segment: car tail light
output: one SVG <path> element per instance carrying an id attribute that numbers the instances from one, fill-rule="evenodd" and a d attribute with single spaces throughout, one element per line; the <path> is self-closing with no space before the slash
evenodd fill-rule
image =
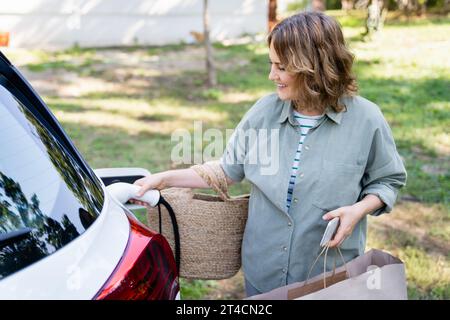
<path id="1" fill-rule="evenodd" d="M 106 283 L 93 299 L 100 300 L 126 300 L 130 299 L 139 300 L 174 299 L 179 291 L 178 275 L 174 258 L 170 247 L 164 237 L 151 231 L 130 214 L 126 213 L 129 220 L 131 228 L 129 240 L 124 255 L 111 276 Z"/>

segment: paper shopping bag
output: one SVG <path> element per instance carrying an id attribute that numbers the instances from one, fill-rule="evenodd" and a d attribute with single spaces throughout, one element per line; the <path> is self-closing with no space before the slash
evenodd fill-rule
<path id="1" fill-rule="evenodd" d="M 278 300 L 292 299 L 301 300 L 374 300 L 403 300 L 407 299 L 406 281 L 405 270 L 403 262 L 397 258 L 383 251 L 373 249 L 363 254 L 348 262 L 334 271 L 326 272 L 306 281 L 294 283 L 286 286 L 275 289 L 269 292 L 247 298 L 253 300 L 265 299 Z"/>

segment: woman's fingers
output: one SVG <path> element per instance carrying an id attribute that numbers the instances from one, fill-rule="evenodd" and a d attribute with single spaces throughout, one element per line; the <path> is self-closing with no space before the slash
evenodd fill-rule
<path id="1" fill-rule="evenodd" d="M 134 185 L 137 185 L 141 187 L 137 193 L 137 197 L 139 197 L 143 196 L 145 192 L 152 188 L 152 184 L 150 180 L 150 177 L 146 177 L 139 179 L 134 182 Z"/>
<path id="2" fill-rule="evenodd" d="M 335 235 L 331 241 L 329 241 L 328 246 L 331 247 L 337 247 L 341 245 L 352 233 L 353 229 L 357 222 L 361 219 L 359 211 L 353 206 L 345 206 L 329 212 L 323 216 L 323 220 L 329 220 L 335 217 L 339 217 L 340 221 L 339 226 Z"/>
<path id="3" fill-rule="evenodd" d="M 330 220 L 336 217 L 340 217 L 341 216 L 340 207 L 339 209 L 331 211 L 326 214 L 322 216 L 322 219 L 326 220 Z"/>
<path id="4" fill-rule="evenodd" d="M 335 236 L 334 237 L 329 243 L 329 247 L 336 247 L 340 246 L 351 233 L 348 228 L 341 224 L 341 225 L 338 229 Z"/>
<path id="5" fill-rule="evenodd" d="M 147 185 L 143 185 L 139 190 L 136 195 L 138 196 L 136 197 L 142 197 L 145 193 L 148 189 L 149 191 L 149 186 Z"/>
<path id="6" fill-rule="evenodd" d="M 143 206 L 148 206 L 148 203 L 134 199 L 131 199 L 129 200 L 130 202 L 131 203 Z"/>
<path id="7" fill-rule="evenodd" d="M 135 180 L 133 184 L 141 186 L 144 184 L 146 177 L 145 177 Z"/>

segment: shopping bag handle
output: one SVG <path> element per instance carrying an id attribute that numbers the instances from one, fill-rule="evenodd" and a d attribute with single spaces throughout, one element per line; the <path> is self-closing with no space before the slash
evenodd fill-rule
<path id="1" fill-rule="evenodd" d="M 314 267 L 321 256 L 325 253 L 324 258 L 324 263 L 323 280 L 324 288 L 326 288 L 326 263 L 328 251 L 330 247 L 327 245 L 325 245 L 318 256 L 317 257 L 309 270 L 306 281 L 305 280 L 305 285 L 307 284 L 310 278 L 310 275 Z M 341 248 L 337 247 L 335 249 L 339 254 L 343 263 L 347 276 L 350 277 L 350 273 L 349 272 L 347 266 L 340 249 Z M 332 276 L 336 275 L 335 274 L 336 268 L 336 253 L 335 251 L 334 263 Z"/>

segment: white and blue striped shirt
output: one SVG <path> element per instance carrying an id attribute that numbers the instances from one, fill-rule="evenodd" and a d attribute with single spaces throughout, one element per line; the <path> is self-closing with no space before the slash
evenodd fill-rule
<path id="1" fill-rule="evenodd" d="M 291 205 L 292 199 L 293 190 L 298 170 L 300 166 L 300 156 L 302 149 L 303 143 L 310 129 L 316 126 L 321 119 L 324 115 L 313 116 L 309 116 L 301 114 L 295 111 L 294 112 L 294 117 L 300 125 L 300 130 L 301 134 L 297 150 L 292 167 L 287 194 L 287 203 L 286 201 L 287 210 L 289 211 Z"/>

